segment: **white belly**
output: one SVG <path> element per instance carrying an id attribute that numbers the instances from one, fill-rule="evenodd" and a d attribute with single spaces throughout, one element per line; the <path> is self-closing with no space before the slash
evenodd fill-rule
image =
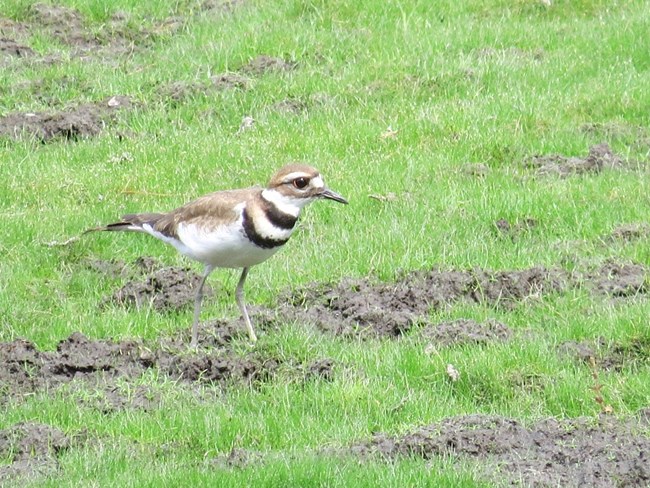
<path id="1" fill-rule="evenodd" d="M 216 267 L 225 268 L 238 268 L 249 267 L 260 263 L 268 259 L 279 250 L 281 246 L 269 249 L 256 246 L 244 235 L 240 222 L 235 222 L 230 225 L 220 227 L 215 230 L 207 230 L 203 227 L 192 224 L 186 225 L 180 224 L 177 229 L 178 239 L 165 236 L 145 225 L 144 229 L 148 233 L 174 246 L 180 253 L 199 262 Z"/>

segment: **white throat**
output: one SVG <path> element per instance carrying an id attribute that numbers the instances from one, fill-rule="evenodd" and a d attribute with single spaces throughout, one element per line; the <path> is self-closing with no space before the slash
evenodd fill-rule
<path id="1" fill-rule="evenodd" d="M 297 218 L 299 215 L 302 208 L 311 201 L 310 199 L 304 198 L 295 198 L 286 196 L 273 189 L 264 189 L 262 192 L 262 198 L 269 202 L 274 204 L 281 212 L 291 215 Z"/>

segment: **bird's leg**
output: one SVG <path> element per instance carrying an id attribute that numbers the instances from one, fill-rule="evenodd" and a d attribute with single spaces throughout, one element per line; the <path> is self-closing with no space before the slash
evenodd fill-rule
<path id="1" fill-rule="evenodd" d="M 243 287 L 249 270 L 249 267 L 244 267 L 236 289 L 236 301 L 238 305 L 248 330 L 249 336 L 252 343 L 256 342 L 257 338 L 247 311 L 244 301 Z"/>
<path id="2" fill-rule="evenodd" d="M 206 281 L 210 273 L 213 271 L 214 267 L 212 266 L 206 265 L 204 271 L 204 272 L 196 292 L 195 298 L 194 317 L 192 329 L 192 337 L 190 347 L 194 348 L 198 348 L 198 327 L 202 301 L 203 295 L 203 288 Z"/>

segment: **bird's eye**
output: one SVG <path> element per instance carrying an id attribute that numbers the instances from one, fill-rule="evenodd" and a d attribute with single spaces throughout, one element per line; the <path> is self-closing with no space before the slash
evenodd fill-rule
<path id="1" fill-rule="evenodd" d="M 306 177 L 300 177 L 293 180 L 293 186 L 299 189 L 303 189 L 308 185 L 309 181 Z"/>

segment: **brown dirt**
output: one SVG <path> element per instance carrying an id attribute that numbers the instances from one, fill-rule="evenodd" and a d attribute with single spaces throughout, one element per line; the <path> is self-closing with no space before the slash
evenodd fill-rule
<path id="1" fill-rule="evenodd" d="M 116 388 L 114 379 L 133 380 L 149 369 L 156 368 L 173 379 L 191 382 L 215 383 L 244 382 L 248 383 L 269 378 L 277 369 L 280 361 L 252 353 L 241 357 L 228 349 L 213 349 L 191 353 L 185 343 L 178 349 L 171 340 L 157 346 L 145 347 L 141 342 L 129 341 L 90 340 L 78 331 L 59 343 L 55 351 L 40 351 L 30 341 L 20 340 L 0 344 L 0 404 L 10 401 L 19 401 L 23 397 L 42 390 L 50 390 L 73 381 L 84 381 L 103 392 L 108 405 L 114 408 L 125 405 L 148 408 L 155 399 L 144 390 L 140 394 L 142 398 L 120 398 L 121 393 Z"/>
<path id="2" fill-rule="evenodd" d="M 264 55 L 257 56 L 259 57 L 254 58 L 240 68 L 243 73 L 253 76 L 260 76 L 265 74 L 268 72 L 276 72 L 291 71 L 297 67 L 297 63 L 293 61 L 289 61 L 281 58 Z"/>
<path id="3" fill-rule="evenodd" d="M 593 340 L 577 341 L 566 341 L 558 346 L 558 351 L 587 365 L 591 365 L 592 357 L 595 362 L 595 367 L 598 369 L 618 371 L 625 367 L 629 367 L 640 366 L 646 364 L 650 361 L 650 337 L 634 337 L 625 342 L 609 343 L 604 338 L 600 337 Z"/>
<path id="4" fill-rule="evenodd" d="M 616 227 L 612 232 L 610 236 L 610 240 L 615 240 L 629 242 L 633 242 L 640 239 L 645 239 L 650 237 L 650 224 L 646 223 L 633 223 L 629 224 L 622 224 Z"/>
<path id="5" fill-rule="evenodd" d="M 85 58 L 98 56 L 106 59 L 119 57 L 131 53 L 140 46 L 144 46 L 154 34 L 156 29 L 162 30 L 169 25 L 165 20 L 152 30 L 134 27 L 125 12 L 118 12 L 104 24 L 95 28 L 91 27 L 80 12 L 69 7 L 37 3 L 30 7 L 29 17 L 26 22 L 22 23 L 22 37 L 35 33 L 48 35 L 63 45 L 72 49 L 71 56 Z"/>
<path id="6" fill-rule="evenodd" d="M 477 303 L 499 308 L 512 309 L 523 301 L 536 300 L 547 294 L 564 292 L 573 287 L 584 287 L 596 293 L 615 298 L 624 298 L 648 294 L 650 271 L 643 265 L 610 261 L 590 271 L 569 273 L 561 269 L 538 267 L 513 271 L 491 271 L 478 269 L 463 271 L 446 271 L 435 269 L 428 272 L 411 272 L 392 283 L 378 283 L 368 279 L 346 279 L 335 285 L 314 284 L 300 290 L 281 294 L 276 308 L 251 307 L 250 313 L 259 329 L 274 328 L 288 322 L 312 324 L 325 333 L 348 337 L 398 337 L 408 332 L 415 324 L 430 325 L 427 316 L 430 311 L 445 308 L 458 301 Z M 150 306 L 159 311 L 174 310 L 193 305 L 194 291 L 201 277 L 187 269 L 175 267 L 159 269 L 155 261 L 144 259 L 148 268 L 104 300 L 103 304 L 114 303 L 135 307 Z M 221 347 L 244 330 L 239 318 L 207 322 L 202 340 L 207 345 Z M 128 266 L 121 262 L 109 262 L 93 261 L 88 264 L 91 268 L 111 276 L 129 276 Z M 479 328 L 473 331 L 481 337 L 486 331 Z M 134 274 L 143 269 L 141 264 L 136 264 Z M 477 324 L 467 322 L 467 326 L 475 329 Z"/>
<path id="7" fill-rule="evenodd" d="M 18 112 L 9 114 L 0 118 L 0 137 L 5 136 L 13 138 L 18 138 L 26 136 L 34 138 L 42 142 L 48 142 L 55 139 L 75 140 L 81 138 L 96 136 L 110 123 L 115 120 L 117 111 L 131 107 L 131 100 L 125 96 L 112 96 L 100 102 L 84 104 L 72 109 L 53 113 L 40 113 Z"/>
<path id="8" fill-rule="evenodd" d="M 374 283 L 367 279 L 352 280 L 347 279 L 332 287 L 317 285 L 281 298 L 277 313 L 286 320 L 295 320 L 314 324 L 324 332 L 346 336 L 374 336 L 397 337 L 408 331 L 416 323 L 426 322 L 426 316 L 429 311 L 445 307 L 451 303 L 462 300 L 502 307 L 511 308 L 522 300 L 535 298 L 547 293 L 563 291 L 568 285 L 568 276 L 563 271 L 538 267 L 519 271 L 492 272 L 483 270 L 413 272 L 394 283 Z"/>
<path id="9" fill-rule="evenodd" d="M 3 58 L 6 57 L 15 57 L 22 58 L 32 56 L 35 52 L 30 48 L 18 43 L 11 39 L 4 38 L 0 38 L 0 54 Z"/>
<path id="10" fill-rule="evenodd" d="M 538 219 L 527 217 L 512 223 L 505 219 L 500 219 L 495 222 L 494 225 L 499 235 L 506 236 L 513 240 L 514 240 L 521 235 L 527 233 L 539 226 Z"/>
<path id="11" fill-rule="evenodd" d="M 630 297 L 647 293 L 650 286 L 650 271 L 644 266 L 639 264 L 625 263 L 621 263 L 609 261 L 596 271 L 587 274 L 585 278 L 589 284 L 596 292 L 613 297 Z"/>
<path id="12" fill-rule="evenodd" d="M 421 428 L 409 434 L 401 436 L 376 435 L 370 440 L 354 444 L 348 452 L 365 459 L 374 454 L 391 459 L 401 456 L 410 456 L 428 459 L 440 456 L 451 456 L 480 461 L 475 465 L 488 479 L 515 486 L 544 487 L 560 486 L 567 487 L 587 486 L 604 488 L 613 486 L 646 487 L 650 482 L 650 438 L 647 434 L 650 423 L 650 410 L 644 410 L 637 418 L 622 420 L 610 417 L 582 418 L 567 420 L 543 419 L 528 427 L 516 420 L 497 416 L 473 415 L 454 417 Z"/>
<path id="13" fill-rule="evenodd" d="M 577 157 L 569 157 L 561 155 L 542 155 L 534 156 L 525 161 L 525 165 L 530 168 L 535 169 L 537 174 L 542 175 L 557 175 L 563 177 L 574 175 L 593 173 L 599 173 L 607 169 L 620 168 L 632 166 L 630 162 L 626 161 L 620 156 L 614 153 L 607 143 L 603 143 L 591 147 L 587 156 L 583 158 Z"/>
<path id="14" fill-rule="evenodd" d="M 428 326 L 422 330 L 423 337 L 429 341 L 433 346 L 443 347 L 461 344 L 482 344 L 490 342 L 504 342 L 510 340 L 513 334 L 511 329 L 505 325 L 495 320 L 489 320 L 483 323 L 479 323 L 475 321 L 467 319 L 460 319 L 449 322 L 444 322 L 434 325 Z"/>
<path id="15" fill-rule="evenodd" d="M 28 422 L 17 424 L 9 428 L 0 431 L 0 459 L 9 459 L 9 464 L 0 466 L 0 482 L 12 480 L 19 477 L 52 474 L 58 467 L 57 456 L 72 445 L 72 440 L 59 430 L 47 425 Z"/>
<path id="16" fill-rule="evenodd" d="M 196 291 L 202 277 L 188 269 L 174 266 L 155 271 L 151 274 L 145 276 L 143 280 L 137 279 L 128 282 L 104 301 L 104 304 L 111 303 L 139 308 L 149 305 L 158 311 L 169 311 L 178 310 L 193 305 Z M 203 290 L 205 298 L 214 295 L 211 288 L 207 283 Z"/>
<path id="17" fill-rule="evenodd" d="M 162 87 L 160 92 L 163 98 L 174 103 L 179 103 L 196 96 L 208 95 L 213 93 L 230 89 L 238 89 L 245 90 L 249 88 L 250 84 L 250 80 L 243 76 L 233 73 L 225 73 L 220 75 L 212 76 L 208 82 L 175 82 L 169 85 Z"/>

